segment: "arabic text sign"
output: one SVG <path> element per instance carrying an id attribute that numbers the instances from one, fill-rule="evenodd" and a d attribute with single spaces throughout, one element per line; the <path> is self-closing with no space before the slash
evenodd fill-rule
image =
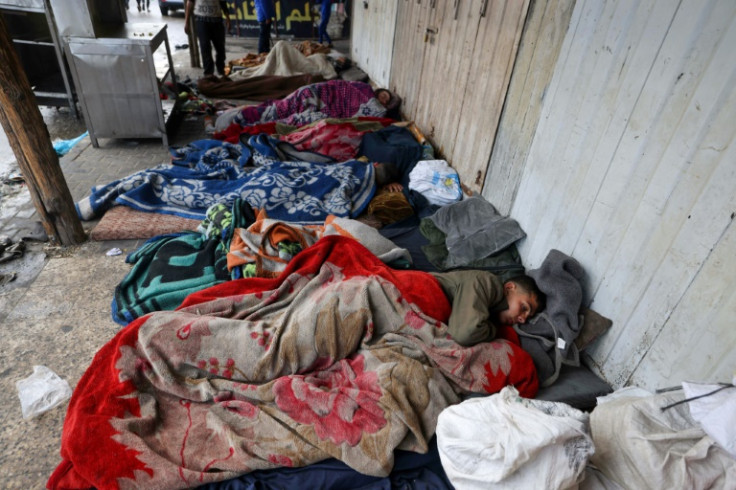
<path id="1" fill-rule="evenodd" d="M 298 38 L 308 38 L 315 37 L 317 32 L 310 9 L 310 2 L 306 0 L 275 0 L 276 26 L 280 35 Z M 257 37 L 259 33 L 259 28 L 253 0 L 229 0 L 228 4 L 230 8 L 233 27 L 240 37 Z M 319 16 L 315 13 L 314 21 L 318 20 Z M 232 12 L 236 13 L 232 17 Z"/>

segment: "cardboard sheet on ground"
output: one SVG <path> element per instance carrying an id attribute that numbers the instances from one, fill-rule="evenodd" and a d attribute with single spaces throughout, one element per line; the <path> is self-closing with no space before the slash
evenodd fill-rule
<path id="1" fill-rule="evenodd" d="M 196 230 L 202 220 L 183 218 L 175 215 L 138 211 L 127 206 L 115 206 L 106 212 L 95 227 L 90 231 L 90 239 L 94 241 L 105 241 L 135 239 L 146 239 L 165 234 Z"/>

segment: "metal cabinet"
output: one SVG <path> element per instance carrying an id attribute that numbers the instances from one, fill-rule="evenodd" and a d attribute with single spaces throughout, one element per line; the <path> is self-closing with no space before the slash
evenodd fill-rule
<path id="1" fill-rule="evenodd" d="M 80 103 L 93 146 L 98 147 L 98 138 L 138 138 L 159 137 L 168 148 L 167 125 L 175 110 L 176 98 L 161 100 L 161 84 L 168 82 L 176 83 L 171 53 L 165 24 L 124 24 L 94 37 L 66 37 L 67 54 L 75 84 L 78 88 Z M 168 60 L 168 67 L 158 71 L 153 56 L 160 49 L 165 49 L 164 60 Z"/>
<path id="2" fill-rule="evenodd" d="M 68 106 L 76 118 L 77 114 L 76 97 L 53 15 L 47 0 L 0 0 L 0 11 L 19 58 L 39 105 L 60 107 Z"/>

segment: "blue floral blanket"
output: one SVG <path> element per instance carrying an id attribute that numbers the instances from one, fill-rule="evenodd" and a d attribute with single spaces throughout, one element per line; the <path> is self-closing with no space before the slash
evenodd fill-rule
<path id="1" fill-rule="evenodd" d="M 231 206 L 238 197 L 247 202 L 254 208 L 265 210 L 268 217 L 297 223 L 321 223 L 330 215 L 353 218 L 361 214 L 375 193 L 374 170 L 372 164 L 355 160 L 334 164 L 315 163 L 303 161 L 279 161 L 271 154 L 261 153 L 253 155 L 259 166 L 254 168 L 244 167 L 252 152 L 250 147 L 211 140 L 205 140 L 191 144 L 178 152 L 174 159 L 175 164 L 164 164 L 134 174 L 106 185 L 93 187 L 89 196 L 76 203 L 77 212 L 83 221 L 97 218 L 114 205 L 125 205 L 141 211 L 169 214 L 195 219 L 205 219 L 207 208 L 219 203 Z"/>

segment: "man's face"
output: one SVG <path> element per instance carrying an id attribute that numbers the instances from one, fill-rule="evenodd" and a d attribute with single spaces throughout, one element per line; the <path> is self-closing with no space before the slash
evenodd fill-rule
<path id="1" fill-rule="evenodd" d="M 504 286 L 505 297 L 508 305 L 508 309 L 499 312 L 499 322 L 503 325 L 523 324 L 532 316 L 537 312 L 538 305 L 536 296 L 521 290 L 514 282 L 506 282 Z"/>

